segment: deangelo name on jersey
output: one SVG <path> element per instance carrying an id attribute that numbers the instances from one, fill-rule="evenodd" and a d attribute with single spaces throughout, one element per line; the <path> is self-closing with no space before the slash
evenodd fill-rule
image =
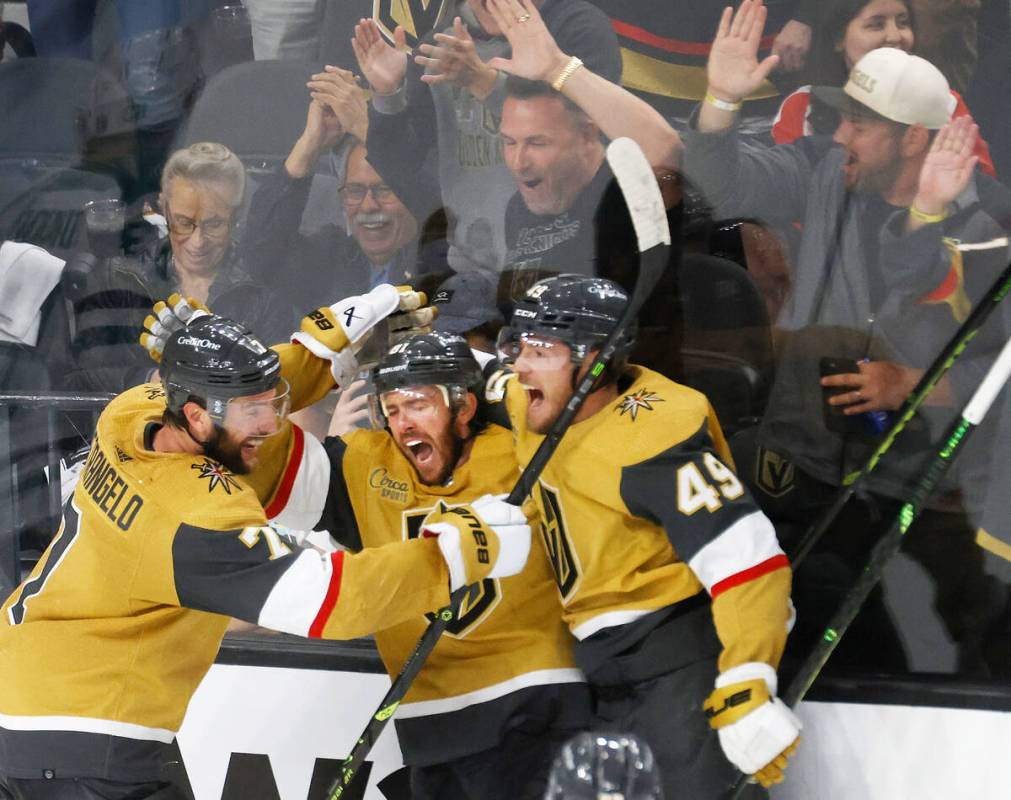
<path id="1" fill-rule="evenodd" d="M 98 508 L 123 531 L 127 531 L 134 521 L 144 502 L 140 496 L 131 490 L 127 482 L 122 479 L 96 443 L 88 457 L 80 482 L 81 488 L 87 493 Z"/>

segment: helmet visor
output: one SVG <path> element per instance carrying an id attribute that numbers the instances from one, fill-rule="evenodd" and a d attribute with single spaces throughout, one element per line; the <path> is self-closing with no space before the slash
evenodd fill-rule
<path id="1" fill-rule="evenodd" d="M 413 387 L 404 387 L 377 395 L 380 409 L 385 420 L 390 421 L 402 417 L 416 421 L 430 420 L 436 417 L 442 409 L 450 406 L 449 392 L 445 386 L 438 384 L 430 384 Z"/>
<path id="2" fill-rule="evenodd" d="M 566 343 L 559 339 L 537 333 L 518 331 L 509 325 L 500 330 L 496 346 L 499 358 L 508 365 L 517 365 L 529 370 L 558 370 L 571 362 L 572 351 Z"/>
<path id="3" fill-rule="evenodd" d="M 290 407 L 290 386 L 282 377 L 272 391 L 251 396 L 228 399 L 222 421 L 222 425 L 229 434 L 238 440 L 266 438 L 278 432 L 288 415 Z"/>

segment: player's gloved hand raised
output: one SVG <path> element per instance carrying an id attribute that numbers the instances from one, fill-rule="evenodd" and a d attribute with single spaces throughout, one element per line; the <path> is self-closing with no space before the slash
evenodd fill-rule
<path id="1" fill-rule="evenodd" d="M 759 662 L 748 662 L 721 673 L 716 680 L 716 688 L 705 701 L 704 710 L 711 727 L 718 732 L 720 743 L 726 757 L 745 774 L 752 776 L 766 788 L 783 780 L 788 758 L 795 753 L 802 724 L 794 713 L 776 696 L 777 678 L 774 670 L 770 665 Z"/>
<path id="2" fill-rule="evenodd" d="M 163 350 L 170 336 L 196 319 L 211 314 L 207 306 L 192 298 L 187 298 L 173 293 L 166 301 L 159 301 L 152 307 L 152 314 L 147 316 L 144 322 L 144 331 L 139 338 L 140 344 L 144 347 L 155 362 L 160 362 Z"/>
<path id="3" fill-rule="evenodd" d="M 381 284 L 364 295 L 348 297 L 332 305 L 322 307 L 303 318 L 300 331 L 293 334 L 292 341 L 300 343 L 318 357 L 330 361 L 333 376 L 339 386 L 348 385 L 361 367 L 358 355 L 371 338 L 380 322 L 390 319 L 384 328 L 388 331 L 399 331 L 405 335 L 425 330 L 435 315 L 435 309 L 425 306 L 427 299 L 425 293 L 412 291 L 409 287 L 395 287 L 389 284 Z M 379 344 L 383 352 L 390 345 L 384 342 Z"/>
<path id="4" fill-rule="evenodd" d="M 428 537 L 437 536 L 440 549 L 449 569 L 451 591 L 490 578 L 506 577 L 520 572 L 526 563 L 531 543 L 531 529 L 520 507 L 504 502 L 504 496 L 485 495 L 471 504 L 449 508 L 442 506 L 428 515 L 422 523 L 422 536 Z"/>

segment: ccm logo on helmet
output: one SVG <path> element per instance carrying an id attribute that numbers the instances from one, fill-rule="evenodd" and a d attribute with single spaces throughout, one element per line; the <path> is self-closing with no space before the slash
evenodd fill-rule
<path id="1" fill-rule="evenodd" d="M 192 336 L 188 336 L 182 337 L 178 340 L 179 343 L 205 349 L 209 349 L 217 351 L 221 349 L 221 345 L 206 338 L 199 338 Z"/>
<path id="2" fill-rule="evenodd" d="M 518 308 L 513 311 L 514 316 L 526 318 L 532 318 L 536 317 L 536 312 L 525 309 L 520 309 Z"/>

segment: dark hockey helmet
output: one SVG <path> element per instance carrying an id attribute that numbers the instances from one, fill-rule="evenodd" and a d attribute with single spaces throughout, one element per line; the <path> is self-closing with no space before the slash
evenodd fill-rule
<path id="1" fill-rule="evenodd" d="M 194 397 L 202 399 L 212 418 L 219 422 L 223 420 L 228 402 L 236 398 L 252 396 L 277 388 L 281 380 L 279 355 L 266 347 L 244 326 L 224 317 L 212 315 L 200 318 L 190 325 L 172 334 L 165 346 L 159 368 L 159 373 L 167 395 L 167 407 L 178 414 L 187 401 Z M 285 385 L 282 397 L 286 397 L 287 389 Z"/>
<path id="2" fill-rule="evenodd" d="M 452 409 L 462 403 L 468 391 L 474 391 L 483 380 L 481 369 L 465 339 L 458 335 L 440 332 L 432 332 L 413 336 L 393 346 L 373 369 L 371 375 L 376 390 L 370 397 L 370 410 L 373 424 L 379 427 L 387 425 L 382 395 L 394 391 L 408 392 L 414 387 L 434 385 L 442 387 L 447 405 Z"/>
<path id="3" fill-rule="evenodd" d="M 598 733 L 580 733 L 564 745 L 554 760 L 544 800 L 598 800 L 602 798 L 622 798 L 626 800 L 663 800 L 663 795 L 653 755 L 648 745 L 634 734 Z"/>
<path id="4" fill-rule="evenodd" d="M 522 299 L 516 301 L 509 325 L 499 334 L 499 351 L 507 361 L 514 357 L 524 335 L 539 335 L 563 341 L 570 347 L 572 361 L 579 364 L 592 349 L 600 346 L 614 328 L 628 303 L 628 295 L 618 284 L 603 278 L 565 274 L 542 280 L 531 286 Z M 624 365 L 635 340 L 636 326 L 633 320 L 617 345 L 612 363 L 619 370 Z"/>
<path id="5" fill-rule="evenodd" d="M 439 332 L 432 332 L 413 336 L 393 346 L 372 370 L 372 377 L 377 393 L 383 393 L 407 387 L 434 384 L 459 386 L 468 390 L 482 381 L 481 369 L 465 339 L 458 335 Z"/>

